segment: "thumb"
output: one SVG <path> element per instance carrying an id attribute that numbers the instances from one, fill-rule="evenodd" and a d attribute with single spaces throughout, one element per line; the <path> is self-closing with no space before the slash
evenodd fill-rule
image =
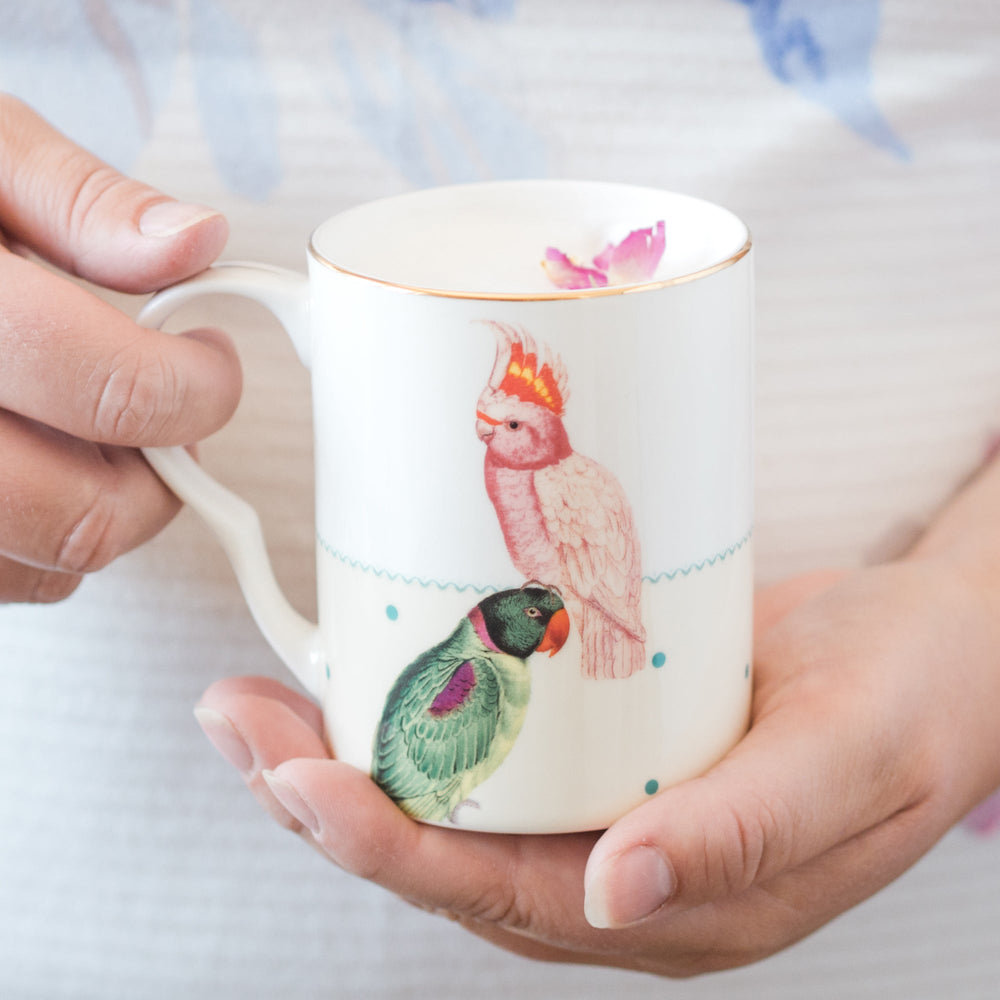
<path id="1" fill-rule="evenodd" d="M 707 775 L 667 789 L 614 824 L 599 840 L 589 857 L 585 875 L 585 910 L 588 921 L 597 928 L 625 927 L 659 912 L 678 911 L 736 896 L 823 853 L 894 811 L 876 763 L 860 750 L 861 736 L 855 738 L 800 705 L 786 712 L 777 712 L 758 722 L 740 745 Z"/>
<path id="2" fill-rule="evenodd" d="M 229 234 L 224 216 L 212 209 L 173 201 L 155 189 L 124 176 L 56 131 L 22 102 L 7 95 L 0 95 L 0 230 L 17 243 L 23 244 L 60 268 L 105 287 L 135 293 L 153 291 L 203 270 L 221 253 Z"/>

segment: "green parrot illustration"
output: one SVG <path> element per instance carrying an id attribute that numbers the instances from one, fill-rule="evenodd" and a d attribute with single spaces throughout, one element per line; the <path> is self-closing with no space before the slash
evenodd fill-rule
<path id="1" fill-rule="evenodd" d="M 516 590 L 507 590 L 488 596 L 466 615 L 447 639 L 422 654 L 402 672 L 388 695 L 374 742 L 372 777 L 402 810 L 415 818 L 433 821 L 455 820 L 456 809 L 467 802 L 468 793 L 491 775 L 508 755 L 522 727 L 530 694 L 530 674 L 527 659 L 533 652 L 557 653 L 569 635 L 570 621 L 560 596 L 552 589 L 530 584 Z"/>

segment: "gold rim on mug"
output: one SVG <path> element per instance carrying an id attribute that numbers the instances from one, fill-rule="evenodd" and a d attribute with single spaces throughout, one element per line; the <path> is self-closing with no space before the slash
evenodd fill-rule
<path id="1" fill-rule="evenodd" d="M 569 290 L 554 289 L 550 291 L 531 293 L 481 292 L 428 288 L 383 279 L 335 264 L 319 252 L 314 243 L 314 237 L 310 238 L 308 249 L 311 256 L 319 263 L 336 272 L 384 286 L 415 294 L 456 299 L 499 301 L 552 301 L 628 294 L 664 288 L 697 280 L 711 275 L 736 263 L 749 253 L 752 245 L 752 238 L 747 228 L 747 238 L 741 248 L 722 261 L 690 273 L 636 284 L 597 287 Z"/>

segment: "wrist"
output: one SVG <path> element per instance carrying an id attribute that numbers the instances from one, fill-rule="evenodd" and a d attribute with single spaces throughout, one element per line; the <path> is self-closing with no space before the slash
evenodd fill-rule
<path id="1" fill-rule="evenodd" d="M 1000 453 L 995 449 L 992 457 L 949 502 L 937 515 L 925 533 L 904 559 L 908 561 L 934 563 L 947 572 L 956 573 L 977 591 L 995 610 L 1000 621 Z"/>

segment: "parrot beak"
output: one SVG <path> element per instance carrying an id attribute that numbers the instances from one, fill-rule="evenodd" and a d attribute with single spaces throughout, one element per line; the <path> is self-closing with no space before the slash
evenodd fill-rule
<path id="1" fill-rule="evenodd" d="M 494 434 L 493 428 L 501 424 L 503 421 L 488 416 L 481 411 L 477 410 L 476 415 L 477 420 L 476 425 L 477 436 L 483 441 L 488 443 Z"/>
<path id="2" fill-rule="evenodd" d="M 549 652 L 550 657 L 556 654 L 563 646 L 569 634 L 571 625 L 569 616 L 565 608 L 560 608 L 551 617 L 540 644 L 536 648 L 537 652 Z"/>

